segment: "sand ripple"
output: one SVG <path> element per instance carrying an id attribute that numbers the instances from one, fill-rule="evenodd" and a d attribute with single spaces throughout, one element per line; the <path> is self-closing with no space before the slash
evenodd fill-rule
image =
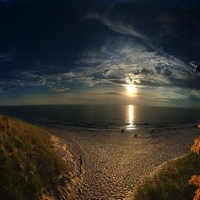
<path id="1" fill-rule="evenodd" d="M 99 131 L 83 131 L 59 129 L 47 128 L 51 133 L 63 139 L 66 143 L 69 150 L 70 151 L 77 166 L 79 165 L 79 156 L 82 155 L 83 159 L 83 173 L 80 175 L 82 183 L 77 186 L 76 195 L 73 199 L 87 200 L 104 199 L 133 199 L 133 194 L 136 187 L 152 172 L 165 162 L 176 158 L 190 152 L 190 148 L 193 143 L 195 137 L 199 136 L 200 130 L 193 127 L 188 128 L 170 129 L 149 131 L 139 130 L 120 132 L 120 130 L 116 131 L 111 130 Z M 135 133 L 137 133 L 137 138 L 135 137 Z"/>

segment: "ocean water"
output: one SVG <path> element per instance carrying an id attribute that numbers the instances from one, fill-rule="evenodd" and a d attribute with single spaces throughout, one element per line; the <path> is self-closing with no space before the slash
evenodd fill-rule
<path id="1" fill-rule="evenodd" d="M 193 126 L 200 122 L 200 109 L 169 108 L 155 107 L 142 106 L 126 105 L 44 105 L 38 106 L 4 106 L 0 107 L 0 113 L 3 114 L 16 117 L 30 123 L 48 126 L 59 127 L 70 129 L 122 129 L 122 128 L 131 130 L 134 129 L 145 129 L 172 128 L 186 126 Z"/>

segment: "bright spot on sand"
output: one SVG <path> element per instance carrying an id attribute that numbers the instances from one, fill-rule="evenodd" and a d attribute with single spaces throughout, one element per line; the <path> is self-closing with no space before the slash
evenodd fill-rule
<path id="1" fill-rule="evenodd" d="M 135 94 L 136 90 L 136 86 L 132 84 L 128 84 L 130 85 L 126 85 L 126 88 L 129 95 L 131 95 Z"/>

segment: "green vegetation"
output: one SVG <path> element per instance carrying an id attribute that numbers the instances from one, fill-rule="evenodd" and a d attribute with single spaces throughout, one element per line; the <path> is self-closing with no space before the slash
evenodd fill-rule
<path id="1" fill-rule="evenodd" d="M 48 133 L 41 129 L 21 121 L 14 118 L 4 116 L 0 114 L 0 199 L 7 200 L 13 199 L 18 200 L 25 200 L 27 199 L 32 200 L 39 199 L 43 193 L 51 190 L 56 195 L 56 182 L 59 175 L 69 170 L 62 159 L 61 159 L 53 149 L 52 143 L 50 139 L 50 135 Z"/>
<path id="2" fill-rule="evenodd" d="M 170 200 L 170 199 L 177 200 L 192 200 L 195 194 L 195 187 L 189 184 L 189 181 L 192 175 L 200 173 L 200 163 L 199 156 L 195 154 L 191 153 L 189 155 L 172 162 L 171 162 L 164 167 L 160 172 L 151 178 L 150 178 L 143 183 L 137 190 L 134 200 Z"/>

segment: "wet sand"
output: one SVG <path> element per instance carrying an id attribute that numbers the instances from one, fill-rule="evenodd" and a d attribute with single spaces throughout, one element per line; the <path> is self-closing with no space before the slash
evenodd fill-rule
<path id="1" fill-rule="evenodd" d="M 67 145 L 67 147 L 71 154 L 73 160 L 77 167 L 81 164 L 79 158 L 82 154 L 83 165 L 82 163 L 82 173 L 76 168 L 77 177 L 80 176 L 80 181 L 75 190 L 76 194 L 71 197 L 73 199 L 87 200 L 104 199 L 134 199 L 133 197 L 134 191 L 137 187 L 145 178 L 158 169 L 166 162 L 187 154 L 190 153 L 190 146 L 194 143 L 194 139 L 200 135 L 200 129 L 192 127 L 174 129 L 142 130 L 125 131 L 122 134 L 120 130 L 99 130 L 92 131 L 70 130 L 45 127 L 51 134 L 60 137 Z"/>

